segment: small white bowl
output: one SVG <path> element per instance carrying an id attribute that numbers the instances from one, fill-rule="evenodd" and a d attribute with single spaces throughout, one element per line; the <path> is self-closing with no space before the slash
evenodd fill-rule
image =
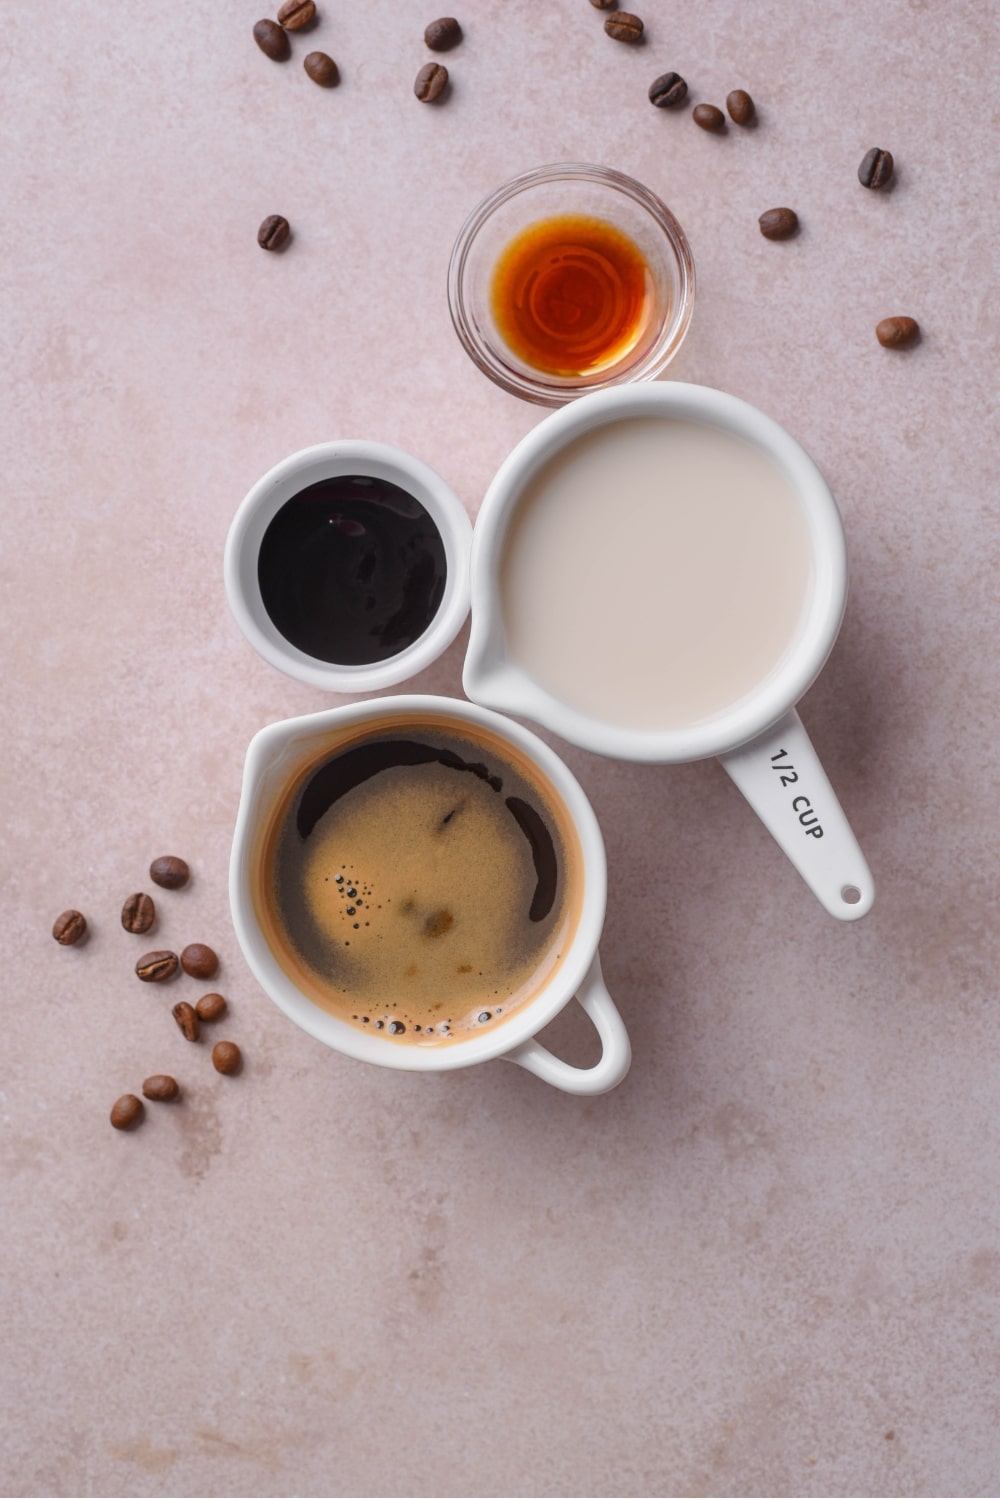
<path id="1" fill-rule="evenodd" d="M 447 483 L 424 462 L 392 445 L 358 440 L 337 440 L 303 449 L 280 462 L 254 485 L 237 510 L 227 538 L 224 563 L 225 588 L 232 612 L 245 637 L 264 659 L 293 678 L 329 691 L 350 694 L 378 691 L 411 678 L 434 662 L 454 640 L 469 613 L 472 526 L 464 507 Z M 362 475 L 387 481 L 409 493 L 424 507 L 441 536 L 445 552 L 446 575 L 443 595 L 436 614 L 419 638 L 396 655 L 375 663 L 355 665 L 328 663 L 295 647 L 275 626 L 264 605 L 258 579 L 259 551 L 267 528 L 286 502 L 314 483 L 344 475 Z"/>

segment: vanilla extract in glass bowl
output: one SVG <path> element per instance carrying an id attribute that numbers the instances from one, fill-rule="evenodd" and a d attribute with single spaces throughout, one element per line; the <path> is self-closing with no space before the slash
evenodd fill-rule
<path id="1" fill-rule="evenodd" d="M 541 404 L 558 406 L 584 392 L 656 377 L 676 354 L 689 325 L 694 295 L 694 266 L 684 232 L 665 204 L 642 184 L 612 169 L 584 164 L 560 164 L 525 173 L 496 191 L 471 214 L 454 245 L 449 271 L 449 306 L 458 337 L 478 367 L 505 390 Z"/>

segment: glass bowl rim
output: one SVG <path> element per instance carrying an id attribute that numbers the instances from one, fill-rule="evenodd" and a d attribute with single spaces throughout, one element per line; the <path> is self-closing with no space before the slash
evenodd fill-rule
<path id="1" fill-rule="evenodd" d="M 455 332 L 467 353 L 480 370 L 507 392 L 543 405 L 560 406 L 582 394 L 655 378 L 680 349 L 692 316 L 695 293 L 695 271 L 690 246 L 682 226 L 661 198 L 638 180 L 617 169 L 584 162 L 559 162 L 533 168 L 508 180 L 479 202 L 463 223 L 453 247 L 448 265 L 448 303 Z M 517 371 L 499 359 L 479 336 L 472 323 L 463 290 L 467 263 L 479 234 L 498 208 L 530 189 L 564 181 L 588 181 L 620 193 L 645 210 L 669 245 L 679 283 L 679 294 L 667 320 L 654 342 L 634 365 L 585 384 L 561 383 Z"/>

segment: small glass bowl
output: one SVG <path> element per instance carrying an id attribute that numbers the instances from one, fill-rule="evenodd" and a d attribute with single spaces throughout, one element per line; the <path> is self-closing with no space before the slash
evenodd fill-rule
<path id="1" fill-rule="evenodd" d="M 664 203 L 645 186 L 615 169 L 580 163 L 559 163 L 537 168 L 512 179 L 484 200 L 467 219 L 455 243 L 448 270 L 448 304 L 457 334 L 474 363 L 499 386 L 519 397 L 547 406 L 560 406 L 583 393 L 656 377 L 676 354 L 689 326 L 695 294 L 694 262 L 684 231 Z M 491 288 L 498 257 L 517 234 L 531 224 L 562 214 L 580 215 L 603 220 L 631 238 L 647 261 L 653 284 L 654 314 L 637 344 L 615 364 L 587 374 L 562 376 L 545 372 L 520 360 L 499 333 L 491 307 Z"/>

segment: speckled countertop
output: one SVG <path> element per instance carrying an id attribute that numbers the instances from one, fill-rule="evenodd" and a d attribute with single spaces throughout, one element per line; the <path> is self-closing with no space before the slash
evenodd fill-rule
<path id="1" fill-rule="evenodd" d="M 252 44 L 253 5 L 184 8 L 152 0 L 132 14 L 65 5 L 8 14 L 0 38 L 5 253 L 1 261 L 4 673 L 0 1285 L 0 1488 L 4 1494 L 412 1495 L 991 1494 L 1000 1479 L 1000 1022 L 998 970 L 995 197 L 986 168 L 996 123 L 995 36 L 985 4 L 858 0 L 848 7 L 649 0 L 645 46 L 614 44 L 587 0 L 480 0 L 465 13 L 447 101 L 424 108 L 411 95 L 432 10 L 411 0 L 361 7 L 327 6 L 308 42 L 338 59 L 342 86 L 323 92 L 292 62 L 273 65 Z M 449 325 L 443 286 L 450 244 L 470 207 L 507 177 L 546 160 L 584 158 L 623 168 L 664 196 L 689 233 L 700 279 L 694 322 L 672 374 L 744 396 L 789 427 L 829 477 L 847 523 L 854 581 L 843 633 L 802 712 L 873 867 L 878 902 L 855 928 L 828 919 L 713 762 L 671 769 L 611 763 L 562 746 L 604 823 L 612 878 L 603 967 L 634 1040 L 632 1074 L 613 1095 L 578 1101 L 501 1062 L 440 1078 L 410 1077 L 341 1059 L 289 1025 L 250 979 L 229 925 L 225 874 L 246 743 L 261 724 L 326 704 L 255 657 L 228 616 L 221 553 L 233 509 L 259 474 L 296 447 L 342 435 L 400 443 L 439 469 L 474 514 L 496 465 L 542 413 L 499 392 L 470 365 Z M 160 947 L 212 942 L 246 1069 L 222 1079 L 130 971 L 136 951 L 117 914 L 157 853 L 191 860 L 191 888 L 161 902 Z M 708 101 L 742 85 L 758 100 L 759 128 L 714 138 L 645 99 L 652 78 L 671 68 Z M 186 1096 L 127 1137 L 109 1129 L 110 1102 L 156 1070 L 176 1073 Z M 906 354 L 881 350 L 872 329 L 886 313 L 912 313 L 925 337 Z M 860 189 L 857 162 L 876 143 L 897 157 L 891 193 Z M 803 232 L 787 245 L 763 240 L 756 216 L 777 203 L 797 208 Z M 70 904 L 91 916 L 90 943 L 60 950 L 48 928 Z M 257 249 L 257 223 L 272 211 L 289 217 L 296 238 L 281 257 Z M 458 694 L 465 635 L 415 686 Z M 562 1049 L 586 1062 L 592 1036 L 572 1007 L 553 1029 Z"/>

